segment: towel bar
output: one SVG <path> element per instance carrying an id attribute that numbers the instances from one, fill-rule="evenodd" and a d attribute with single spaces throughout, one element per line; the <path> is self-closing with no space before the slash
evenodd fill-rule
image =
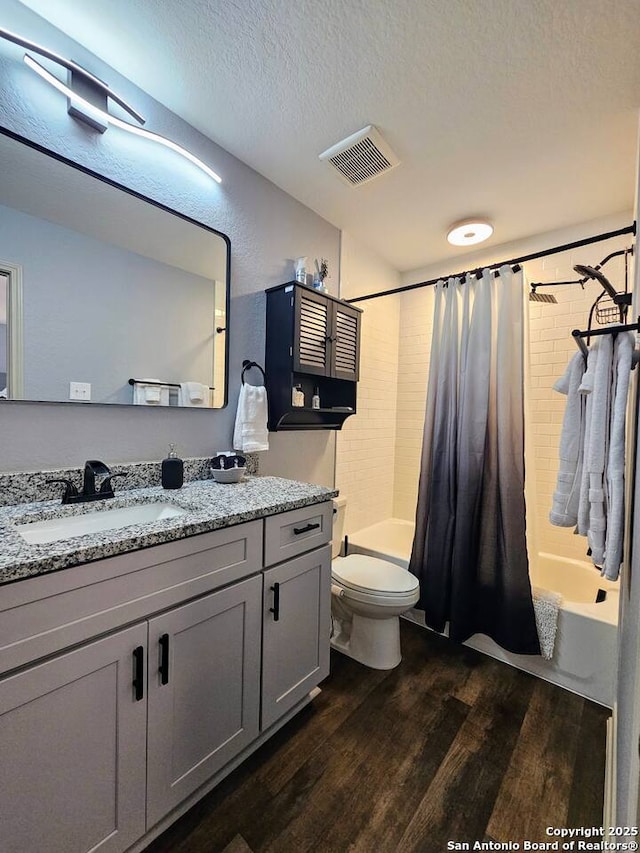
<path id="1" fill-rule="evenodd" d="M 243 360 L 242 364 L 243 366 L 241 377 L 241 381 L 243 385 L 245 384 L 244 377 L 246 371 L 254 368 L 258 369 L 261 373 L 263 378 L 263 382 L 266 382 L 266 377 L 264 369 L 256 362 L 247 360 Z"/>
<path id="2" fill-rule="evenodd" d="M 136 384 L 153 385 L 176 388 L 181 388 L 180 383 L 166 382 L 158 380 L 151 380 L 130 378 L 127 383 L 132 386 Z M 211 386 L 207 386 L 211 392 L 216 389 Z"/>

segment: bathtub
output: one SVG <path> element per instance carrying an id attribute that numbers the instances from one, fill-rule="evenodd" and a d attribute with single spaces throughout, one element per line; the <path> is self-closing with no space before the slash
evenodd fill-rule
<path id="1" fill-rule="evenodd" d="M 590 563 L 558 557 L 547 553 L 537 553 L 531 560 L 531 581 L 533 586 L 557 592 L 563 596 L 553 657 L 549 662 L 537 656 L 516 655 L 504 650 L 488 637 L 477 633 L 464 644 L 608 707 L 613 706 L 617 663 L 617 636 L 619 585 L 601 577 Z M 348 553 L 362 553 L 388 560 L 407 569 L 409 561 L 415 526 L 408 521 L 391 518 L 348 535 Z M 424 626 L 424 612 L 414 609 L 402 617 Z M 604 594 L 604 600 L 596 602 Z"/>

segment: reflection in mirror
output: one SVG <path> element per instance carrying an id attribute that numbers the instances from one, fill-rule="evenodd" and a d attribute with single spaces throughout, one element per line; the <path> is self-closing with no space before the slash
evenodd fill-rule
<path id="1" fill-rule="evenodd" d="M 8 395 L 7 388 L 8 381 L 7 376 L 8 353 L 7 340 L 7 313 L 8 291 L 8 276 L 0 268 L 0 399 L 6 399 Z"/>
<path id="2" fill-rule="evenodd" d="M 41 401 L 74 401 L 155 406 L 221 407 L 225 405 L 227 376 L 228 240 L 224 235 L 111 184 L 9 136 L 0 133 L 0 397 Z"/>

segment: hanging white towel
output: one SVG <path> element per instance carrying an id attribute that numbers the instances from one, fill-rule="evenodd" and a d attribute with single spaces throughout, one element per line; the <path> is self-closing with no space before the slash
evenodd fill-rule
<path id="1" fill-rule="evenodd" d="M 550 523 L 556 526 L 571 527 L 577 524 L 583 461 L 585 414 L 585 400 L 580 388 L 586 365 L 582 352 L 576 352 L 569 363 L 564 375 L 554 385 L 554 390 L 567 395 L 567 400 L 560 439 L 559 454 L 560 459 L 556 489 L 553 496 L 552 508 L 549 515 Z"/>
<path id="2" fill-rule="evenodd" d="M 233 449 L 245 452 L 257 452 L 269 449 L 267 424 L 268 412 L 266 388 L 262 386 L 255 386 L 244 384 L 240 388 L 233 440 Z"/>
<path id="3" fill-rule="evenodd" d="M 584 417 L 585 421 L 584 430 L 584 447 L 589 446 L 590 436 L 590 428 L 593 402 L 592 396 L 598 353 L 598 342 L 596 341 L 589 351 L 587 362 L 587 369 L 584 374 L 579 390 L 586 400 Z M 587 536 L 589 528 L 589 515 L 590 511 L 589 498 L 589 473 L 583 459 L 583 464 L 580 488 L 577 532 L 581 535 Z"/>
<path id="4" fill-rule="evenodd" d="M 589 523 L 587 537 L 591 553 L 591 558 L 596 566 L 602 567 L 604 560 L 606 529 L 607 499 L 605 472 L 605 461 L 608 455 L 610 419 L 613 344 L 611 335 L 604 335 L 599 342 L 592 396 L 592 403 L 589 427 L 589 440 L 585 447 L 585 457 L 584 464 L 589 476 Z"/>
<path id="5" fill-rule="evenodd" d="M 198 382 L 190 381 L 180 383 L 179 398 L 179 405 L 183 407 L 209 407 L 210 403 L 210 394 L 209 387 Z"/>
<path id="6" fill-rule="evenodd" d="M 608 507 L 604 567 L 602 573 L 610 581 L 618 578 L 622 558 L 624 527 L 624 496 L 625 436 L 627 401 L 634 344 L 633 336 L 629 333 L 621 333 L 616 338 L 613 357 L 615 380 L 612 391 L 613 392 L 610 437 L 608 453 L 606 478 L 608 495 Z"/>
<path id="7" fill-rule="evenodd" d="M 157 380 L 149 380 L 146 382 L 136 382 L 133 386 L 133 404 L 138 405 L 165 406 L 169 406 L 169 388 L 160 384 Z"/>
<path id="8" fill-rule="evenodd" d="M 577 532 L 587 536 L 592 561 L 608 580 L 617 580 L 622 560 L 625 510 L 624 501 L 625 438 L 627 401 L 634 350 L 634 336 L 623 331 L 615 336 L 607 334 L 598 339 L 589 351 L 587 366 L 579 386 L 579 392 L 585 398 L 583 467 L 580 486 Z M 571 380 L 574 357 L 564 376 L 554 387 L 561 391 L 573 384 Z M 563 470 L 564 423 L 560 451 L 560 474 Z M 558 493 L 556 492 L 550 520 L 554 523 Z"/>

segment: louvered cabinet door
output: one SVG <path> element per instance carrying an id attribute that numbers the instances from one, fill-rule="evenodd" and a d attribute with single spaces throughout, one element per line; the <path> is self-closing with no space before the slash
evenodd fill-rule
<path id="1" fill-rule="evenodd" d="M 330 350 L 329 343 L 332 318 L 331 303 L 322 295 L 296 288 L 295 293 L 295 329 L 293 351 L 293 372 L 321 375 L 330 375 Z"/>
<path id="2" fill-rule="evenodd" d="M 353 381 L 357 381 L 359 377 L 359 347 L 360 325 L 360 312 L 342 304 L 333 303 L 333 316 L 331 340 L 331 367 L 330 376 L 337 378 Z"/>

